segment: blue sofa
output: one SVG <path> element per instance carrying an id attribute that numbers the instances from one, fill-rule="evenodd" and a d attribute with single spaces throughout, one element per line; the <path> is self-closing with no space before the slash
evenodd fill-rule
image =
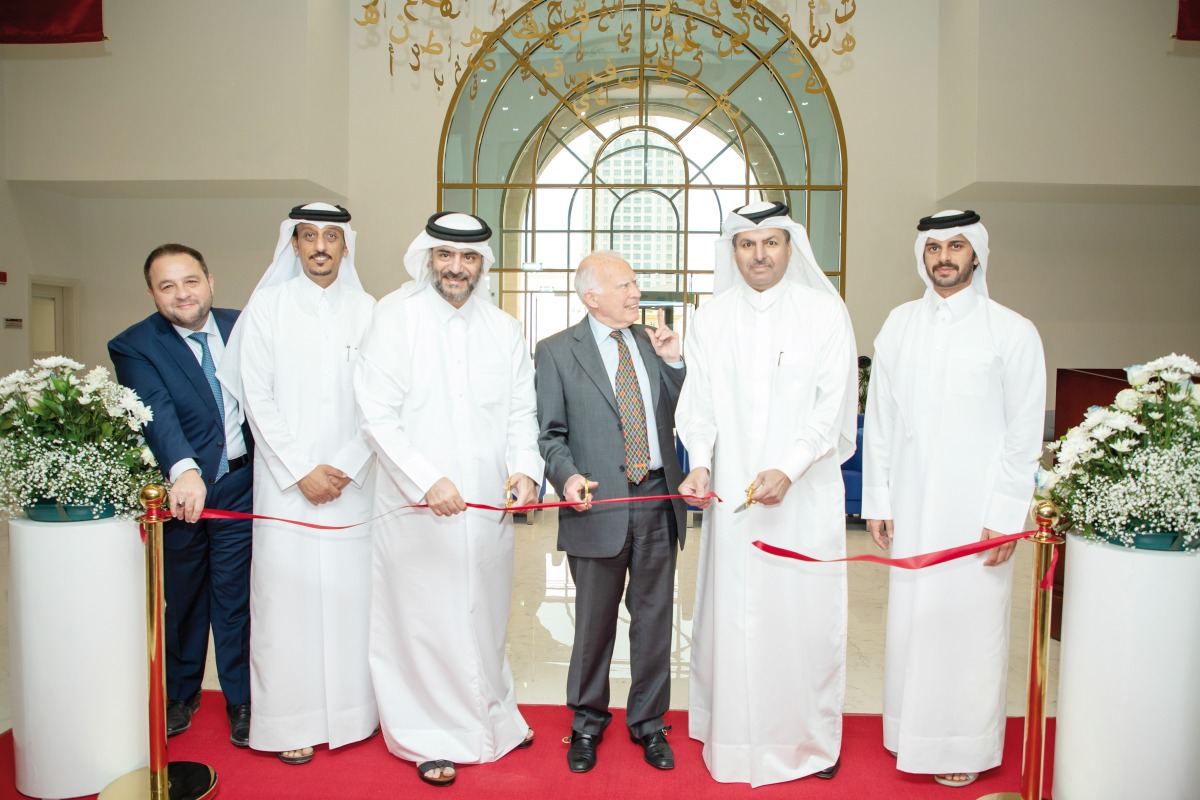
<path id="1" fill-rule="evenodd" d="M 859 516 L 861 512 L 863 478 L 862 456 L 864 415 L 860 414 L 857 417 L 857 445 L 855 453 L 846 461 L 841 466 L 845 488 L 845 506 L 847 515 Z"/>

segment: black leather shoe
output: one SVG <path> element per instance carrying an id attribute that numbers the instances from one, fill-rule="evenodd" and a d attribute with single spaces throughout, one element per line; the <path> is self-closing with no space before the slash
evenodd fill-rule
<path id="1" fill-rule="evenodd" d="M 199 691 L 195 695 L 183 701 L 169 701 L 166 708 L 166 731 L 168 738 L 177 735 L 189 729 L 191 724 L 191 718 L 200 705 L 201 695 Z"/>
<path id="2" fill-rule="evenodd" d="M 832 766 L 824 770 L 815 773 L 815 777 L 826 780 L 834 779 L 840 769 L 840 756 Z"/>
<path id="3" fill-rule="evenodd" d="M 673 753 L 666 739 L 666 733 L 669 728 L 663 728 L 652 732 L 641 737 L 636 737 L 631 734 L 631 740 L 643 747 L 645 762 L 658 769 L 666 770 L 673 769 L 675 765 Z"/>
<path id="4" fill-rule="evenodd" d="M 573 772 L 580 773 L 589 771 L 595 766 L 597 758 L 596 748 L 602 737 L 599 733 L 595 735 L 576 732 L 572 732 L 567 758 L 569 769 Z"/>
<path id="5" fill-rule="evenodd" d="M 237 747 L 244 748 L 249 747 L 249 737 L 251 713 L 250 704 L 228 704 L 226 709 L 231 728 L 230 742 Z"/>

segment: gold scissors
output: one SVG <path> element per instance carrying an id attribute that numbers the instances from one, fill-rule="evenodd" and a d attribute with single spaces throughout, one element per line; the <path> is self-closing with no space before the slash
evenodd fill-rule
<path id="1" fill-rule="evenodd" d="M 512 477 L 510 476 L 506 479 L 505 488 L 505 508 L 507 509 L 512 508 L 515 500 L 512 484 Z M 502 525 L 508 515 L 507 511 L 503 513 L 498 521 L 498 524 Z"/>
<path id="2" fill-rule="evenodd" d="M 755 503 L 754 497 L 755 487 L 755 483 L 752 481 L 746 491 L 746 499 L 744 504 L 735 509 L 733 513 L 739 513 L 744 511 Z"/>

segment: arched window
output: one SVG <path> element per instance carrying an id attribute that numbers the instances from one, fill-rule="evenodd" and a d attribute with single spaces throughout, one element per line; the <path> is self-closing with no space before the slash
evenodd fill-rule
<path id="1" fill-rule="evenodd" d="M 440 208 L 471 211 L 487 219 L 497 234 L 490 290 L 497 304 L 523 321 L 530 345 L 583 316 L 569 276 L 582 256 L 597 248 L 619 251 L 637 271 L 644 311 L 663 308 L 686 328 L 689 312 L 712 291 L 713 244 L 727 211 L 758 199 L 786 201 L 796 219 L 807 225 L 818 262 L 837 287 L 844 287 L 845 147 L 836 106 L 816 62 L 782 19 L 747 0 L 685 0 L 675 3 L 580 0 L 567 12 L 558 0 L 528 4 L 486 38 L 467 66 L 451 103 L 439 157 Z"/>

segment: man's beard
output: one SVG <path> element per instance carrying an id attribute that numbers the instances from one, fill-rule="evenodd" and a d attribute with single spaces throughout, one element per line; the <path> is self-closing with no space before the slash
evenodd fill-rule
<path id="1" fill-rule="evenodd" d="M 965 284 L 973 277 L 974 265 L 961 270 L 957 264 L 947 261 L 943 261 L 926 270 L 934 286 L 945 289 Z M 940 278 L 937 274 L 937 270 L 944 266 L 952 267 L 959 271 L 950 276 Z"/>
<path id="2" fill-rule="evenodd" d="M 433 279 L 434 290 L 445 299 L 455 303 L 466 300 L 473 292 L 478 282 L 478 274 L 472 279 L 469 274 L 464 272 L 456 273 L 450 272 L 440 273 L 430 267 Z M 465 288 L 459 292 L 455 293 L 448 292 L 442 285 L 442 278 L 449 278 L 467 282 Z"/>

